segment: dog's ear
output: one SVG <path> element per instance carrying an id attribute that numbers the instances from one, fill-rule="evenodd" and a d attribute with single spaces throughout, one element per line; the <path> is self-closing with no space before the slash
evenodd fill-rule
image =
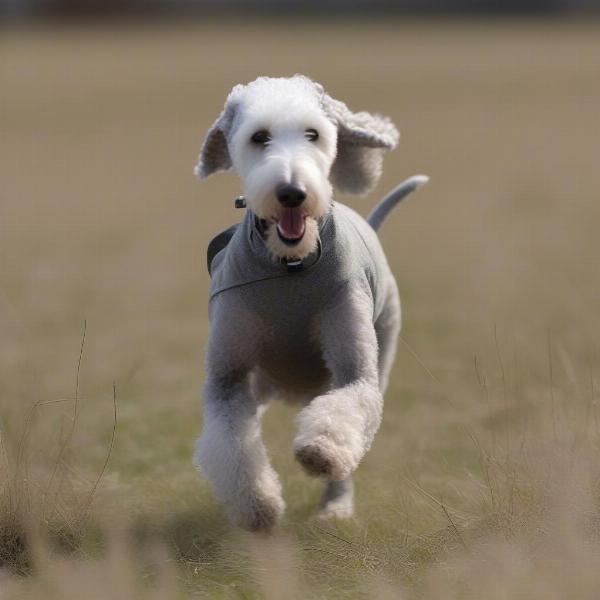
<path id="1" fill-rule="evenodd" d="M 328 116 L 338 125 L 337 155 L 330 172 L 330 178 L 334 186 L 342 192 L 357 194 L 366 193 L 375 186 L 381 174 L 384 151 L 395 148 L 399 139 L 399 132 L 392 122 L 385 117 L 364 112 L 352 113 L 344 103 L 334 99 L 324 93 L 322 97 L 322 106 Z"/>
<path id="2" fill-rule="evenodd" d="M 194 170 L 195 173 L 201 180 L 220 170 L 226 170 L 231 168 L 232 164 L 227 141 L 229 133 L 231 130 L 238 103 L 239 94 L 244 86 L 240 85 L 234 87 L 228 97 L 222 112 L 210 128 L 204 140 L 197 164 Z"/>

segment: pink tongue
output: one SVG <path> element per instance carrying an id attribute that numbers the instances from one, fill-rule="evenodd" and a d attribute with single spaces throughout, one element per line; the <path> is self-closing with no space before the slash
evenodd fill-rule
<path id="1" fill-rule="evenodd" d="M 285 208 L 278 224 L 278 228 L 283 236 L 290 239 L 296 239 L 301 237 L 304 232 L 304 217 L 301 210 L 298 208 Z"/>

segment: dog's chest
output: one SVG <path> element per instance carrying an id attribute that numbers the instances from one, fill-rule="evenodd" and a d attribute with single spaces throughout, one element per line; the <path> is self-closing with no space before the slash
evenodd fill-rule
<path id="1" fill-rule="evenodd" d="M 253 362 L 270 373 L 274 379 L 292 383 L 295 378 L 300 382 L 323 380 L 327 373 L 322 355 L 319 323 L 324 310 L 335 310 L 335 303 L 343 299 L 350 289 L 357 286 L 370 295 L 373 303 L 373 320 L 377 316 L 384 295 L 381 291 L 387 265 L 375 234 L 363 220 L 347 207 L 338 206 L 333 209 L 329 218 L 320 230 L 322 243 L 319 253 L 299 272 L 288 272 L 283 265 L 272 260 L 253 228 L 253 220 L 247 215 L 228 245 L 215 256 L 212 269 L 211 304 L 221 307 L 220 314 L 225 327 L 236 328 L 241 336 L 251 336 L 248 340 Z"/>
<path id="2" fill-rule="evenodd" d="M 291 279 L 267 281 L 244 289 L 244 304 L 259 320 L 259 339 L 256 345 L 256 363 L 279 383 L 295 387 L 299 385 L 314 387 L 322 384 L 328 375 L 322 355 L 322 350 L 319 338 L 319 317 L 327 302 L 327 297 L 303 278 L 289 278 Z"/>
<path id="3" fill-rule="evenodd" d="M 278 355 L 289 355 L 314 354 L 314 348 L 318 343 L 318 325 L 321 313 L 329 305 L 330 297 L 313 282 L 311 277 L 292 277 L 265 281 L 243 289 L 244 304 L 260 321 L 264 343 L 270 353 Z"/>

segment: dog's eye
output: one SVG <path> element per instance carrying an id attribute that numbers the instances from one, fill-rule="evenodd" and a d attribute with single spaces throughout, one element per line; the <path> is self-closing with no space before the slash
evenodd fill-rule
<path id="1" fill-rule="evenodd" d="M 254 133 L 251 138 L 251 142 L 257 145 L 266 145 L 271 139 L 268 131 L 264 130 L 261 130 Z"/>
<path id="2" fill-rule="evenodd" d="M 308 141 L 314 142 L 318 140 L 319 136 L 317 130 L 313 129 L 307 129 L 305 132 L 305 136 Z"/>

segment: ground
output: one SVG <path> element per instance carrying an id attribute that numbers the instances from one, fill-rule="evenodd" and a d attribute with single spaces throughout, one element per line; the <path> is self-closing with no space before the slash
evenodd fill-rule
<path id="1" fill-rule="evenodd" d="M 83 588 L 90 597 L 146 597 L 148 581 L 157 597 L 275 598 L 416 597 L 488 597 L 595 597 L 600 584 L 595 566 L 600 555 L 598 528 L 598 342 L 600 330 L 597 232 L 600 140 L 600 33 L 598 23 L 547 21 L 313 21 L 226 23 L 219 22 L 55 27 L 7 31 L 2 36 L 0 151 L 0 411 L 3 459 L 0 576 L 7 597 L 78 597 Z M 262 74 L 308 74 L 351 107 L 389 114 L 403 132 L 399 149 L 388 155 L 378 190 L 366 198 L 338 197 L 363 213 L 404 176 L 426 172 L 432 182 L 404 203 L 383 226 L 381 237 L 402 294 L 404 327 L 380 433 L 356 475 L 357 515 L 350 523 L 330 524 L 311 521 L 321 489 L 293 461 L 294 409 L 276 404 L 266 416 L 266 435 L 275 467 L 281 475 L 288 511 L 279 532 L 270 539 L 235 533 L 190 463 L 194 440 L 200 430 L 204 348 L 208 329 L 205 249 L 212 236 L 242 216 L 232 207 L 239 183 L 228 173 L 199 184 L 192 172 L 202 140 L 232 86 Z"/>

